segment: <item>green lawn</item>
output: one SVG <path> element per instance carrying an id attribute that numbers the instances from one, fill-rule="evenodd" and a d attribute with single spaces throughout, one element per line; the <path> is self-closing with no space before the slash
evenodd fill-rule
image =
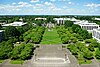
<path id="1" fill-rule="evenodd" d="M 57 33 L 56 29 L 52 29 L 52 31 L 48 31 L 48 29 L 46 29 L 44 34 L 43 37 L 43 38 L 40 44 L 62 44 L 61 39 L 60 39 L 58 34 Z"/>
<path id="2" fill-rule="evenodd" d="M 11 60 L 10 63 L 13 64 L 23 64 L 24 62 L 24 60 Z"/>

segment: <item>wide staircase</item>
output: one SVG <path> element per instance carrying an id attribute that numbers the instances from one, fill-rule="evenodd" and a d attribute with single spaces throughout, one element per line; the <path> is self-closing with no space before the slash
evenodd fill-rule
<path id="1" fill-rule="evenodd" d="M 37 48 L 34 52 L 34 58 L 33 58 L 31 63 L 33 63 L 33 66 L 36 67 L 64 67 L 68 66 L 68 62 L 69 64 L 70 62 L 67 55 L 66 50 L 66 49 L 61 46 L 63 45 L 40 45 L 39 48 Z"/>

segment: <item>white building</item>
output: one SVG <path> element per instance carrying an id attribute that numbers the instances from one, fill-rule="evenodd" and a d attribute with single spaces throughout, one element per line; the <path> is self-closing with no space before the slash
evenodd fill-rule
<path id="1" fill-rule="evenodd" d="M 100 42 L 100 29 L 93 29 L 92 36 L 94 38 L 99 42 Z"/>
<path id="2" fill-rule="evenodd" d="M 57 21 L 57 24 L 64 24 L 66 20 L 67 20 L 75 22 L 81 21 L 74 18 L 54 18 L 53 20 Z"/>
<path id="3" fill-rule="evenodd" d="M 95 20 L 100 20 L 100 18 L 95 18 Z"/>
<path id="4" fill-rule="evenodd" d="M 99 27 L 100 26 L 95 23 L 90 23 L 87 21 L 83 21 L 85 20 L 78 22 L 74 22 L 74 24 L 77 24 L 81 26 L 81 28 L 82 28 L 90 32 L 92 32 L 94 28 L 95 29 L 98 29 Z"/>
<path id="5" fill-rule="evenodd" d="M 76 22 L 81 21 L 74 18 L 68 18 L 66 19 L 72 21 Z"/>
<path id="6" fill-rule="evenodd" d="M 23 26 L 27 24 L 28 23 L 18 22 L 15 22 L 11 23 L 2 25 L 3 27 L 10 26 L 17 26 L 15 27 L 19 26 Z"/>
<path id="7" fill-rule="evenodd" d="M 57 24 L 64 24 L 66 22 L 64 21 L 68 19 L 65 18 L 53 18 L 53 20 L 57 21 Z"/>
<path id="8" fill-rule="evenodd" d="M 44 18 L 38 17 L 40 18 L 35 18 L 35 20 L 46 20 L 46 18 Z"/>

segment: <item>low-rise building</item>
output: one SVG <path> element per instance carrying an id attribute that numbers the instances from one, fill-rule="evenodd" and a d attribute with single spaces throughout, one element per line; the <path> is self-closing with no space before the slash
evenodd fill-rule
<path id="1" fill-rule="evenodd" d="M 95 18 L 95 20 L 99 20 L 100 22 L 100 18 Z"/>
<path id="2" fill-rule="evenodd" d="M 64 24 L 66 20 L 67 20 L 75 22 L 81 21 L 74 18 L 54 18 L 53 20 L 57 21 L 57 24 Z"/>
<path id="3" fill-rule="evenodd" d="M 35 18 L 35 20 L 46 20 L 46 18 L 44 18 L 38 17 L 40 18 Z"/>
<path id="4" fill-rule="evenodd" d="M 76 22 L 81 21 L 74 18 L 68 18 L 66 19 L 71 21 Z"/>
<path id="5" fill-rule="evenodd" d="M 98 29 L 99 27 L 99 25 L 95 23 L 90 23 L 87 21 L 80 21 L 78 22 L 74 22 L 74 24 L 77 24 L 81 26 L 81 28 L 82 28 L 90 32 L 92 32 L 94 28 L 95 29 Z"/>
<path id="6" fill-rule="evenodd" d="M 57 21 L 57 24 L 64 24 L 66 22 L 64 21 L 68 19 L 65 18 L 53 18 L 53 20 Z"/>
<path id="7" fill-rule="evenodd" d="M 28 23 L 18 22 L 15 22 L 11 23 L 2 25 L 3 27 L 12 26 L 18 27 L 19 26 L 23 26 L 27 24 Z"/>

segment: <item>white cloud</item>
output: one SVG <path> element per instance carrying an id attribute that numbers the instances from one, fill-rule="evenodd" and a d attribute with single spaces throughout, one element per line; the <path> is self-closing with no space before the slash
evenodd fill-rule
<path id="1" fill-rule="evenodd" d="M 12 5 L 15 5 L 17 3 L 12 3 Z"/>
<path id="2" fill-rule="evenodd" d="M 66 6 L 61 7 L 64 8 L 64 9 L 69 7 Z"/>
<path id="3" fill-rule="evenodd" d="M 84 5 L 91 8 L 100 7 L 100 4 L 91 3 L 91 4 Z"/>
<path id="4" fill-rule="evenodd" d="M 32 5 L 26 2 L 19 2 L 18 5 L 19 3 L 18 7 L 28 7 L 32 6 Z"/>
<path id="5" fill-rule="evenodd" d="M 60 1 L 67 1 L 65 0 L 57 0 Z"/>
<path id="6" fill-rule="evenodd" d="M 39 9 L 43 8 L 43 4 L 36 4 L 32 7 L 35 9 Z"/>
<path id="7" fill-rule="evenodd" d="M 44 4 L 49 6 L 52 5 L 54 5 L 50 2 L 45 2 Z"/>
<path id="8" fill-rule="evenodd" d="M 55 11 L 59 11 L 63 9 L 59 8 L 54 8 L 53 10 Z"/>
<path id="9" fill-rule="evenodd" d="M 72 2 L 68 2 L 68 4 L 74 4 Z"/>
<path id="10" fill-rule="evenodd" d="M 39 0 L 32 0 L 29 2 L 35 2 L 33 3 L 38 2 L 39 2 Z"/>
<path id="11" fill-rule="evenodd" d="M 55 2 L 57 0 L 50 0 L 51 2 Z"/>
<path id="12" fill-rule="evenodd" d="M 6 4 L 8 5 L 0 5 L 0 10 L 3 11 L 12 12 L 13 11 L 17 11 L 22 10 L 18 7 L 13 5 Z"/>

